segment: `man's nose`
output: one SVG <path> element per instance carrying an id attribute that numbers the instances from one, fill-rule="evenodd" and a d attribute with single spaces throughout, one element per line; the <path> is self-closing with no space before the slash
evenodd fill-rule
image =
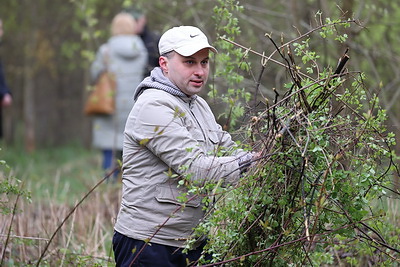
<path id="1" fill-rule="evenodd" d="M 197 64 L 196 67 L 194 74 L 197 76 L 201 76 L 200 77 L 204 76 L 205 72 L 204 68 L 201 64 Z"/>

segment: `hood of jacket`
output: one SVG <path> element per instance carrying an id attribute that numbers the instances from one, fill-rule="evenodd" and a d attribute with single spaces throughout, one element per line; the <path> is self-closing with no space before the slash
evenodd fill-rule
<path id="1" fill-rule="evenodd" d="M 107 43 L 107 46 L 110 51 L 114 56 L 122 58 L 129 60 L 136 57 L 141 52 L 141 48 L 137 46 L 137 39 L 141 39 L 140 38 L 139 36 L 131 35 L 117 35 L 119 36 L 114 36 L 109 39 Z"/>
<path id="2" fill-rule="evenodd" d="M 151 71 L 150 76 L 146 77 L 138 86 L 135 91 L 134 96 L 134 101 L 136 101 L 138 97 L 142 94 L 144 90 L 151 88 L 162 90 L 167 92 L 175 96 L 183 97 L 187 98 L 188 96 L 185 94 L 174 84 L 166 77 L 164 75 L 160 67 L 156 67 Z M 194 95 L 190 97 L 192 100 L 196 99 L 197 95 Z"/>

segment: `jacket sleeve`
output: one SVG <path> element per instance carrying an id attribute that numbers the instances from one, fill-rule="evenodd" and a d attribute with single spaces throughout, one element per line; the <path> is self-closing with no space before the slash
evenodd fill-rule
<path id="1" fill-rule="evenodd" d="M 166 101 L 165 99 L 159 100 L 149 99 L 138 109 L 137 118 L 134 127 L 130 128 L 135 139 L 144 145 L 156 156 L 174 171 L 178 174 L 184 175 L 191 180 L 201 183 L 205 181 L 216 181 L 223 179 L 224 184 L 233 184 L 237 182 L 240 176 L 239 166 L 236 156 L 216 156 L 213 151 L 205 151 L 204 146 L 201 142 L 201 138 L 194 136 L 192 132 L 187 129 L 193 125 L 189 125 L 183 111 L 178 108 L 173 102 Z"/>
<path id="2" fill-rule="evenodd" d="M 90 67 L 90 82 L 91 84 L 95 84 L 101 73 L 102 73 L 106 70 L 106 66 L 104 58 L 106 52 L 106 48 L 107 49 L 105 44 L 102 44 L 96 53 L 95 59 L 92 63 Z"/>

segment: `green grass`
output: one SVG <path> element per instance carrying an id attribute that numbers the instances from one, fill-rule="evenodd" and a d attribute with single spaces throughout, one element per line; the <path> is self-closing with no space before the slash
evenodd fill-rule
<path id="1" fill-rule="evenodd" d="M 88 192 L 94 185 L 104 177 L 100 164 L 101 156 L 99 151 L 95 150 L 90 150 L 77 145 L 40 149 L 30 153 L 26 152 L 23 148 L 19 147 L 7 146 L 0 144 L 0 160 L 4 160 L 9 167 L 3 171 L 2 175 L 15 178 L 22 181 L 25 189 L 31 192 L 33 201 L 47 199 L 50 197 L 56 202 L 73 204 L 80 200 L 84 194 Z"/>

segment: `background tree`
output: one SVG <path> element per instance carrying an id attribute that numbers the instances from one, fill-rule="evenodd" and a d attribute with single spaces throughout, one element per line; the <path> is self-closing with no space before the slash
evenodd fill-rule
<path id="1" fill-rule="evenodd" d="M 204 29 L 213 41 L 216 41 L 215 23 L 212 18 L 215 1 L 205 1 L 189 0 L 173 1 L 166 9 L 166 3 L 162 1 L 132 1 L 76 0 L 72 1 L 48 0 L 15 2 L 2 0 L 0 14 L 4 19 L 4 24 L 7 32 L 3 46 L 3 57 L 6 64 L 6 72 L 14 92 L 16 102 L 13 108 L 14 124 L 14 132 L 6 138 L 20 140 L 24 132 L 28 141 L 38 146 L 64 144 L 73 141 L 88 144 L 90 137 L 90 122 L 81 112 L 85 94 L 84 88 L 87 83 L 87 68 L 91 58 L 90 54 L 108 35 L 109 23 L 113 15 L 125 6 L 135 5 L 147 12 L 150 29 L 160 32 L 173 25 L 184 24 L 195 24 Z M 296 31 L 305 32 L 315 25 L 317 11 L 321 11 L 324 17 L 352 17 L 359 20 L 367 30 L 349 32 L 349 38 L 345 45 L 351 48 L 352 59 L 351 64 L 373 77 L 368 86 L 380 91 L 382 101 L 387 108 L 392 126 L 398 125 L 396 114 L 398 76 L 397 63 L 397 48 L 394 44 L 398 41 L 398 25 L 394 23 L 400 9 L 398 3 L 380 0 L 376 1 L 368 0 L 360 2 L 346 1 L 343 5 L 330 1 L 317 0 L 304 2 L 300 5 L 297 1 L 248 0 L 243 3 L 243 12 L 237 12 L 241 31 L 237 38 L 238 43 L 244 43 L 261 53 L 271 51 L 271 45 L 263 34 L 270 33 L 287 38 L 294 38 Z M 263 92 L 270 94 L 272 88 L 281 89 L 284 72 L 277 67 L 269 67 L 263 76 Z M 326 49 L 323 56 L 326 64 L 330 64 L 337 60 L 336 55 L 344 50 L 342 46 L 335 49 Z M 245 87 L 252 83 L 254 76 L 250 73 L 244 76 L 243 84 Z M 258 62 L 258 58 L 250 55 L 248 62 Z M 28 147 L 35 147 L 31 143 Z"/>

